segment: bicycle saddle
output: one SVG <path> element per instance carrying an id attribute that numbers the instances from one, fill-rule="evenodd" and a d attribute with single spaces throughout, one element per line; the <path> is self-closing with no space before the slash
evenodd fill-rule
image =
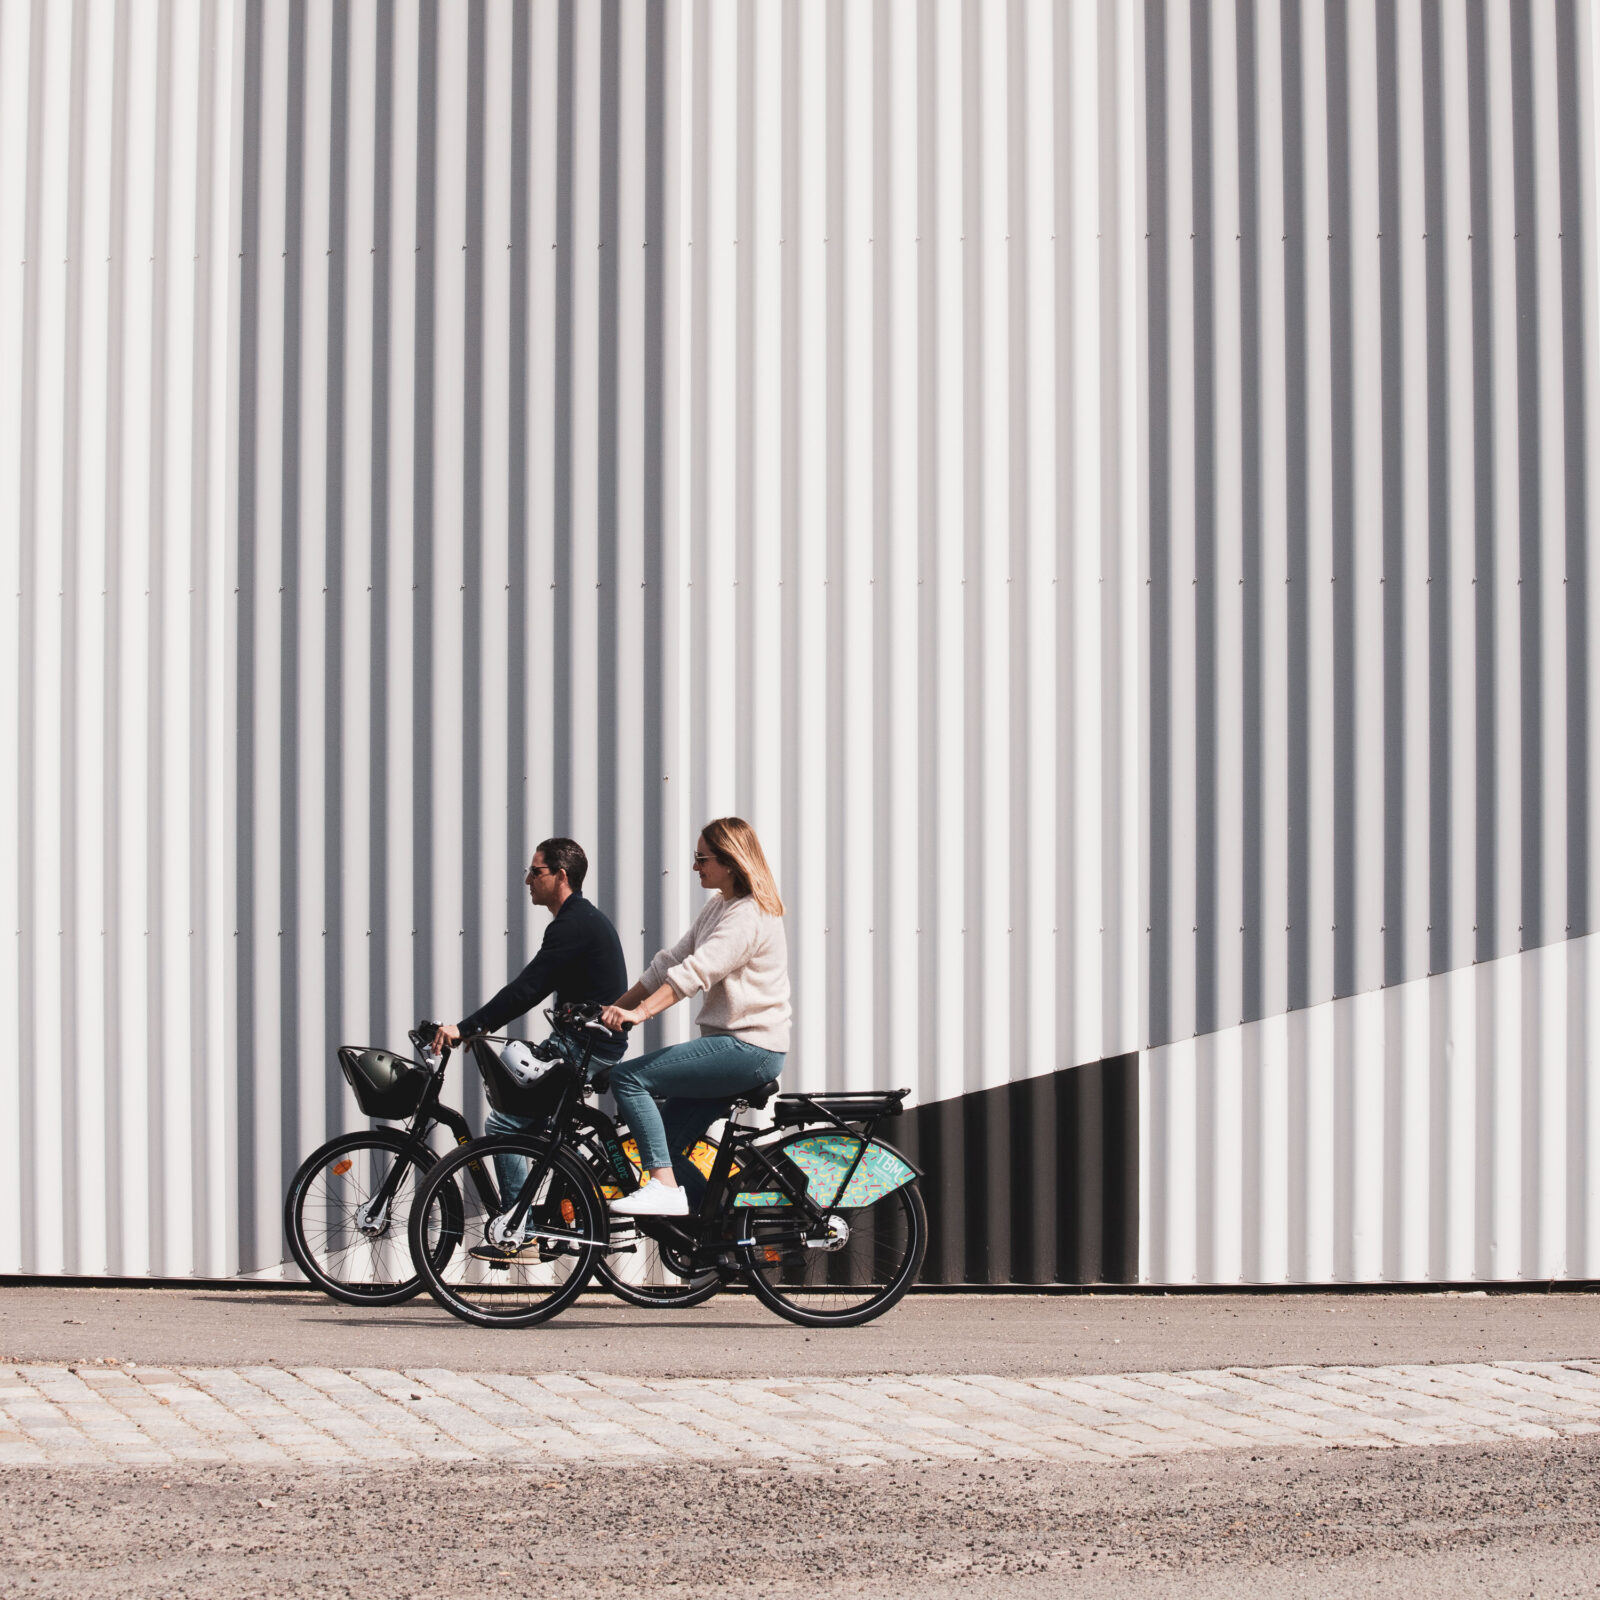
<path id="1" fill-rule="evenodd" d="M 764 1108 L 779 1088 L 778 1080 L 772 1080 L 739 1097 L 749 1108 L 758 1110 Z"/>

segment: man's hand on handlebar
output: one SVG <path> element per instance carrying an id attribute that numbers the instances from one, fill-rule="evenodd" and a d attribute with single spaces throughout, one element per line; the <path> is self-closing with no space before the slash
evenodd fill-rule
<path id="1" fill-rule="evenodd" d="M 437 1054 L 442 1054 L 446 1048 L 453 1048 L 459 1044 L 462 1036 L 459 1027 L 452 1025 L 439 1025 L 433 1040 L 432 1049 Z"/>

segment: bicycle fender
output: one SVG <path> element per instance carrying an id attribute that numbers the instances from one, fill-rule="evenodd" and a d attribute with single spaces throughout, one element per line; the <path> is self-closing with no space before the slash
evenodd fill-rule
<path id="1" fill-rule="evenodd" d="M 863 1142 L 859 1136 L 828 1132 L 803 1135 L 781 1146 L 781 1154 L 805 1175 L 809 1199 L 828 1209 L 850 1209 L 869 1205 L 921 1175 L 914 1166 L 891 1147 L 873 1139 L 855 1163 Z M 734 1206 L 772 1208 L 790 1204 L 779 1191 L 755 1191 L 736 1195 Z M 838 1193 L 847 1174 L 851 1174 L 844 1194 Z"/>

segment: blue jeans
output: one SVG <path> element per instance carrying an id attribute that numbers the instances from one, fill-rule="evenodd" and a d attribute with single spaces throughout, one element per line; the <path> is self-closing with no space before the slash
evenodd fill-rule
<path id="1" fill-rule="evenodd" d="M 528 1162 L 523 1156 L 507 1154 L 493 1157 L 503 1207 L 510 1208 L 528 1174 Z M 500 1136 L 539 1132 L 546 1127 L 546 1119 L 517 1116 L 491 1108 L 484 1122 L 484 1136 Z M 605 1066 L 607 1058 L 598 1058 L 598 1066 Z"/>
<path id="2" fill-rule="evenodd" d="M 706 1035 L 696 1040 L 660 1049 L 613 1068 L 610 1087 L 623 1117 L 637 1141 L 646 1170 L 672 1166 L 679 1182 L 694 1194 L 703 1187 L 703 1179 L 681 1153 L 730 1110 L 732 1100 L 780 1077 L 785 1055 L 765 1050 L 728 1035 Z"/>
<path id="3" fill-rule="evenodd" d="M 527 1159 L 519 1154 L 496 1155 L 493 1159 L 503 1208 L 509 1208 L 519 1192 L 529 1170 Z M 546 1126 L 543 1119 L 514 1116 L 491 1109 L 484 1123 L 484 1135 L 500 1136 L 535 1132 Z"/>

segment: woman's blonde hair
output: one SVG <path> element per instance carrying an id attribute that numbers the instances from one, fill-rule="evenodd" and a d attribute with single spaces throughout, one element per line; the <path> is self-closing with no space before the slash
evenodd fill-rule
<path id="1" fill-rule="evenodd" d="M 700 832 L 710 852 L 731 872 L 738 897 L 752 896 L 760 908 L 772 916 L 784 915 L 784 905 L 755 830 L 740 817 L 722 817 L 709 822 Z"/>

